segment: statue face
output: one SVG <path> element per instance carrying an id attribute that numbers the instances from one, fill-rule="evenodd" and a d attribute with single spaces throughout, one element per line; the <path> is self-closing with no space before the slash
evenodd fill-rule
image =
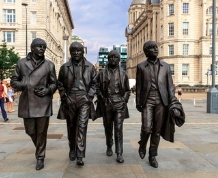
<path id="1" fill-rule="evenodd" d="M 44 56 L 45 50 L 46 50 L 46 46 L 43 44 L 39 44 L 35 46 L 32 48 L 33 55 L 34 54 L 36 56 L 40 57 Z M 36 59 L 38 59 L 37 57 Z"/>
<path id="2" fill-rule="evenodd" d="M 70 55 L 71 53 L 71 58 L 76 61 L 80 61 L 83 57 L 83 51 L 81 49 L 77 48 L 73 48 L 72 50 L 71 48 Z"/>
<path id="3" fill-rule="evenodd" d="M 157 57 L 158 55 L 158 48 L 157 44 L 151 44 L 153 45 L 149 45 L 146 49 L 146 56 L 149 57 Z"/>
<path id="4" fill-rule="evenodd" d="M 114 54 L 115 55 L 111 55 L 108 60 L 109 64 L 110 65 L 114 67 L 117 67 L 119 65 L 120 59 L 118 55 Z"/>

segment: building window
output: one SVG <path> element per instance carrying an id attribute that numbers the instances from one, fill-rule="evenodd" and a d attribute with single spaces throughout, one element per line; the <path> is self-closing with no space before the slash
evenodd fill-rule
<path id="1" fill-rule="evenodd" d="M 212 55 L 212 44 L 210 44 L 209 50 L 209 54 Z"/>
<path id="2" fill-rule="evenodd" d="M 36 37 L 36 32 L 32 32 L 32 39 L 33 41 Z"/>
<path id="3" fill-rule="evenodd" d="M 15 10 L 13 9 L 6 9 L 2 10 L 4 11 L 4 22 L 15 22 L 16 21 L 16 17 Z"/>
<path id="4" fill-rule="evenodd" d="M 188 55 L 189 44 L 183 44 L 183 55 L 186 56 Z"/>
<path id="5" fill-rule="evenodd" d="M 32 2 L 36 2 L 36 0 L 31 0 Z"/>
<path id="6" fill-rule="evenodd" d="M 183 3 L 183 14 L 188 14 L 189 12 L 189 3 Z"/>
<path id="7" fill-rule="evenodd" d="M 36 24 L 36 12 L 31 12 L 31 22 L 32 24 Z"/>
<path id="8" fill-rule="evenodd" d="M 188 35 L 189 23 L 190 22 L 183 22 L 183 35 Z"/>
<path id="9" fill-rule="evenodd" d="M 174 4 L 169 4 L 169 15 L 174 15 Z"/>
<path id="10" fill-rule="evenodd" d="M 170 64 L 171 75 L 174 75 L 174 64 Z"/>
<path id="11" fill-rule="evenodd" d="M 15 32 L 3 32 L 3 38 L 5 42 L 15 42 Z"/>
<path id="12" fill-rule="evenodd" d="M 174 36 L 174 23 L 170 23 L 168 24 L 169 26 L 169 36 Z"/>
<path id="13" fill-rule="evenodd" d="M 211 22 L 209 25 L 209 35 L 212 35 L 213 25 Z"/>
<path id="14" fill-rule="evenodd" d="M 169 56 L 175 55 L 174 54 L 174 45 L 169 45 Z"/>
<path id="15" fill-rule="evenodd" d="M 188 64 L 183 64 L 182 67 L 182 74 L 183 76 L 187 76 L 188 74 Z"/>
<path id="16" fill-rule="evenodd" d="M 15 0 L 4 0 L 4 2 L 11 3 L 15 3 Z"/>

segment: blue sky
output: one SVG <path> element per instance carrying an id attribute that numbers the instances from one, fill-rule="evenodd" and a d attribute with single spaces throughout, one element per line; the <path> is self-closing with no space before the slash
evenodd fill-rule
<path id="1" fill-rule="evenodd" d="M 73 30 L 73 35 L 76 35 L 83 39 L 88 49 L 87 59 L 94 64 L 97 62 L 97 58 L 98 52 L 100 47 L 112 47 L 113 45 L 117 45 L 126 44 L 125 29 L 128 24 L 128 10 L 132 1 L 133 0 L 68 0 L 75 28 Z"/>

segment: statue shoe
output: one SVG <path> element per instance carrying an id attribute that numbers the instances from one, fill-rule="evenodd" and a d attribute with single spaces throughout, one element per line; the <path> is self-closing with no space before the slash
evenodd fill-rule
<path id="1" fill-rule="evenodd" d="M 76 157 L 75 151 L 70 151 L 69 154 L 69 158 L 72 162 L 73 161 L 77 158 Z"/>
<path id="2" fill-rule="evenodd" d="M 123 156 L 122 158 L 122 154 L 117 154 L 117 159 L 115 160 L 119 163 L 123 163 L 124 161 Z"/>
<path id="3" fill-rule="evenodd" d="M 138 152 L 141 159 L 145 159 L 144 158 L 146 154 L 146 150 L 140 147 L 139 148 Z"/>
<path id="4" fill-rule="evenodd" d="M 149 162 L 152 167 L 157 168 L 158 168 L 158 162 L 156 160 L 155 156 L 150 156 L 149 154 Z"/>
<path id="5" fill-rule="evenodd" d="M 44 168 L 44 159 L 37 159 L 36 170 L 42 170 L 40 169 Z"/>
<path id="6" fill-rule="evenodd" d="M 84 164 L 84 163 L 81 157 L 78 157 L 77 160 L 77 165 L 79 166 L 83 166 Z"/>
<path id="7" fill-rule="evenodd" d="M 110 147 L 108 147 L 106 152 L 107 156 L 112 156 L 113 154 L 112 148 Z"/>

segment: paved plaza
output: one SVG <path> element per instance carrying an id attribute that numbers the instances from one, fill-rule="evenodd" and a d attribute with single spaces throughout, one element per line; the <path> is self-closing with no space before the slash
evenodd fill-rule
<path id="1" fill-rule="evenodd" d="M 70 161 L 68 157 L 69 151 L 67 137 L 67 130 L 65 121 L 56 119 L 59 103 L 57 97 L 54 97 L 53 105 L 54 113 L 50 120 L 45 163 L 45 168 L 39 171 L 35 170 L 36 161 L 34 156 L 35 148 L 30 138 L 25 133 L 22 119 L 17 117 L 17 104 L 15 107 L 16 111 L 8 114 L 10 121 L 4 124 L 2 117 L 0 121 L 0 178 L 62 178 L 87 178 L 85 177 L 94 178 L 140 178 L 142 177 L 151 178 L 213 178 L 218 177 L 218 114 L 210 114 L 206 113 L 206 94 L 184 94 L 181 101 L 183 105 L 186 115 L 186 123 L 180 128 L 176 126 L 175 142 L 171 143 L 166 141 L 161 138 L 157 160 L 160 166 L 156 169 L 150 166 L 148 160 L 148 154 L 142 161 L 138 154 L 138 144 L 140 133 L 140 124 L 141 120 L 140 113 L 135 109 L 134 102 L 135 95 L 132 95 L 128 104 L 130 114 L 130 118 L 125 120 L 124 129 L 124 151 L 123 156 L 125 160 L 123 164 L 116 163 L 116 154 L 110 157 L 106 157 L 106 149 L 104 131 L 101 118 L 94 121 L 90 120 L 88 125 L 86 159 L 84 159 L 85 165 L 82 167 L 78 167 L 75 161 Z M 193 103 L 195 97 L 195 105 Z"/>

